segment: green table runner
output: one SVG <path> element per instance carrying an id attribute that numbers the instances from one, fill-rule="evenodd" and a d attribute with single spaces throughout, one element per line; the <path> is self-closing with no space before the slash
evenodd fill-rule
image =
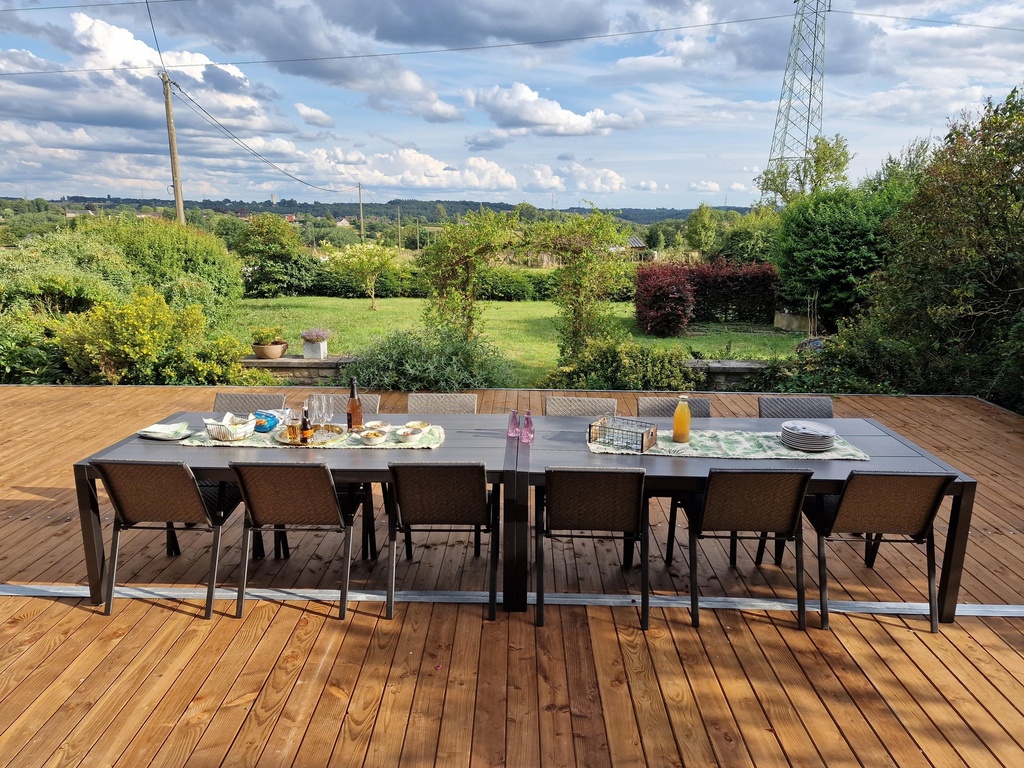
<path id="1" fill-rule="evenodd" d="M 670 434 L 659 434 L 655 445 L 648 450 L 647 454 L 703 458 L 760 459 L 810 459 L 821 460 L 836 459 L 868 461 L 869 456 L 837 435 L 832 449 L 820 452 L 807 452 L 789 448 L 783 444 L 780 432 L 758 432 L 711 430 L 693 430 L 689 443 L 674 443 Z M 595 443 L 588 443 L 589 450 L 594 453 L 629 454 L 639 454 L 639 451 Z"/>
<path id="2" fill-rule="evenodd" d="M 423 435 L 419 441 L 409 443 L 399 441 L 396 434 L 397 428 L 392 427 L 387 430 L 386 440 L 378 445 L 368 445 L 352 440 L 346 435 L 342 439 L 326 443 L 302 445 L 295 445 L 279 442 L 275 437 L 275 433 L 255 433 L 242 441 L 220 441 L 212 439 L 205 430 L 196 433 L 190 437 L 181 441 L 181 445 L 194 446 L 272 448 L 327 449 L 436 449 L 444 442 L 445 435 L 443 428 L 433 424 Z"/>

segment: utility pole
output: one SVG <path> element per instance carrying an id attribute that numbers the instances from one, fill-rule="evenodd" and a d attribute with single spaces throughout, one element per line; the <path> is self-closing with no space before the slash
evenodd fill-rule
<path id="1" fill-rule="evenodd" d="M 402 246 L 401 229 L 401 209 L 399 204 L 397 210 L 397 244 L 400 250 Z"/>
<path id="2" fill-rule="evenodd" d="M 179 170 L 175 131 L 174 127 L 170 88 L 170 81 L 166 69 L 161 74 L 165 104 L 171 166 L 172 184 L 175 201 L 176 217 L 179 224 L 185 225 L 185 217 L 181 182 Z"/>
<path id="3" fill-rule="evenodd" d="M 766 174 L 784 164 L 791 166 L 805 158 L 815 138 L 821 134 L 823 111 L 823 92 L 826 12 L 830 9 L 830 0 L 794 0 L 797 6 L 771 149 Z"/>
<path id="4" fill-rule="evenodd" d="M 360 239 L 361 243 L 365 242 L 364 220 L 363 215 L 362 188 L 362 184 L 358 182 L 359 208 Z"/>

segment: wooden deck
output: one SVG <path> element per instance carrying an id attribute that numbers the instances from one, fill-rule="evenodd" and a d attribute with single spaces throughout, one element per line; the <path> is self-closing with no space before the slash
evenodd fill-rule
<path id="1" fill-rule="evenodd" d="M 932 636 L 925 615 L 834 612 L 829 632 L 819 630 L 812 610 L 807 631 L 798 631 L 794 612 L 708 607 L 696 631 L 685 607 L 653 607 L 650 632 L 638 631 L 638 608 L 571 596 L 636 594 L 640 575 L 619 569 L 619 547 L 612 541 L 556 543 L 550 556 L 558 566 L 546 589 L 570 596 L 548 605 L 545 628 L 534 627 L 532 609 L 485 622 L 481 604 L 400 601 L 393 621 L 384 620 L 381 602 L 353 601 L 346 621 L 336 619 L 336 604 L 300 599 L 251 600 L 243 621 L 233 619 L 226 590 L 212 621 L 203 621 L 201 592 L 208 555 L 206 539 L 183 533 L 181 557 L 166 558 L 160 533 L 135 532 L 124 538 L 118 584 L 147 590 L 117 601 L 111 618 L 82 597 L 85 572 L 71 464 L 176 410 L 205 410 L 213 403 L 211 388 L 3 386 L 0 398 L 13 423 L 0 447 L 0 765 L 43 765 L 484 766 L 918 765 L 1021 766 L 1024 754 L 1024 418 L 971 398 L 838 397 L 835 415 L 875 417 L 979 480 L 957 621 Z M 833 599 L 924 603 L 924 556 L 915 548 L 883 546 L 875 570 L 865 570 L 852 548 L 836 545 L 829 555 Z M 336 589 L 340 536 L 293 536 L 291 559 L 261 561 L 249 575 L 253 589 Z M 703 542 L 700 576 L 702 596 L 793 597 L 792 565 L 754 567 L 749 546 L 733 571 L 720 541 Z M 486 569 L 462 547 L 417 541 L 415 560 L 401 563 L 399 590 L 483 590 Z M 672 566 L 665 567 L 666 508 L 652 506 L 652 585 L 656 596 L 688 596 L 685 530 Z M 543 391 L 482 391 L 479 410 L 542 409 Z M 240 526 L 236 519 L 226 530 L 220 584 L 228 590 L 236 583 Z M 757 415 L 756 395 L 711 394 L 714 416 Z M 355 560 L 352 589 L 378 591 L 384 588 L 385 563 Z M 816 607 L 816 559 L 807 547 L 809 607 Z M 385 393 L 381 411 L 404 412 L 404 395 Z M 635 413 L 635 395 L 619 394 L 620 413 Z M 294 403 L 309 390 L 281 388 Z"/>

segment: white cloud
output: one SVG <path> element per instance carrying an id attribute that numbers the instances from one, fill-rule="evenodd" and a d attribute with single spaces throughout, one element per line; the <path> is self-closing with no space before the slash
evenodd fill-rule
<path id="1" fill-rule="evenodd" d="M 365 162 L 358 164 L 335 162 L 330 172 L 339 184 L 350 185 L 360 183 L 369 187 L 396 189 L 408 188 L 442 190 L 491 191 L 514 190 L 518 185 L 515 176 L 494 162 L 480 157 L 469 157 L 459 167 L 414 149 L 405 148 L 386 153 L 377 153 L 366 157 Z M 331 157 L 323 154 L 321 161 L 331 161 Z"/>
<path id="2" fill-rule="evenodd" d="M 606 135 L 615 130 L 632 129 L 643 124 L 644 118 L 639 109 L 634 109 L 626 116 L 595 109 L 581 115 L 564 108 L 556 101 L 540 97 L 539 93 L 518 81 L 509 88 L 495 86 L 465 93 L 468 106 L 482 108 L 501 129 L 529 129 L 532 133 L 542 136 L 565 136 Z"/>
<path id="3" fill-rule="evenodd" d="M 318 127 L 329 128 L 333 128 L 335 124 L 334 118 L 323 111 L 306 105 L 301 103 L 295 103 L 294 107 L 306 124 Z"/>
<path id="4" fill-rule="evenodd" d="M 582 193 L 607 194 L 626 190 L 627 186 L 624 178 L 613 170 L 606 168 L 589 168 L 575 162 L 566 167 L 559 169 L 559 172 L 568 177 L 570 187 L 576 191 Z"/>
<path id="5" fill-rule="evenodd" d="M 728 188 L 729 190 L 735 192 L 745 192 L 749 191 L 748 186 L 742 183 L 732 183 Z"/>
<path id="6" fill-rule="evenodd" d="M 527 168 L 529 176 L 528 180 L 523 184 L 524 189 L 531 192 L 549 192 L 556 191 L 561 192 L 566 190 L 565 180 L 560 176 L 554 172 L 550 166 L 545 164 L 542 164 Z"/>
<path id="7" fill-rule="evenodd" d="M 697 182 L 692 182 L 688 185 L 688 189 L 695 192 L 704 193 L 716 193 L 720 191 L 720 186 L 717 182 L 704 180 Z"/>
<path id="8" fill-rule="evenodd" d="M 659 187 L 658 183 L 655 181 L 640 181 L 634 188 L 642 191 L 651 192 L 656 192 Z"/>

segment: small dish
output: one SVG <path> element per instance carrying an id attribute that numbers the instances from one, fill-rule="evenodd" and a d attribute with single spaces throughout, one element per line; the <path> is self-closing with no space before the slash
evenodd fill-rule
<path id="1" fill-rule="evenodd" d="M 365 430 L 360 435 L 362 442 L 367 445 L 377 445 L 382 443 L 386 440 L 387 434 L 384 430 Z"/>
<path id="2" fill-rule="evenodd" d="M 390 426 L 389 422 L 380 420 L 379 420 L 365 422 L 363 426 L 365 430 L 373 430 L 377 431 L 386 430 Z"/>
<path id="3" fill-rule="evenodd" d="M 423 430 L 418 428 L 403 428 L 398 430 L 396 434 L 399 441 L 401 442 L 408 443 L 416 442 L 423 436 Z"/>
<path id="4" fill-rule="evenodd" d="M 424 421 L 412 421 L 405 423 L 405 427 L 409 429 L 419 429 L 425 431 L 431 426 L 430 422 Z"/>

